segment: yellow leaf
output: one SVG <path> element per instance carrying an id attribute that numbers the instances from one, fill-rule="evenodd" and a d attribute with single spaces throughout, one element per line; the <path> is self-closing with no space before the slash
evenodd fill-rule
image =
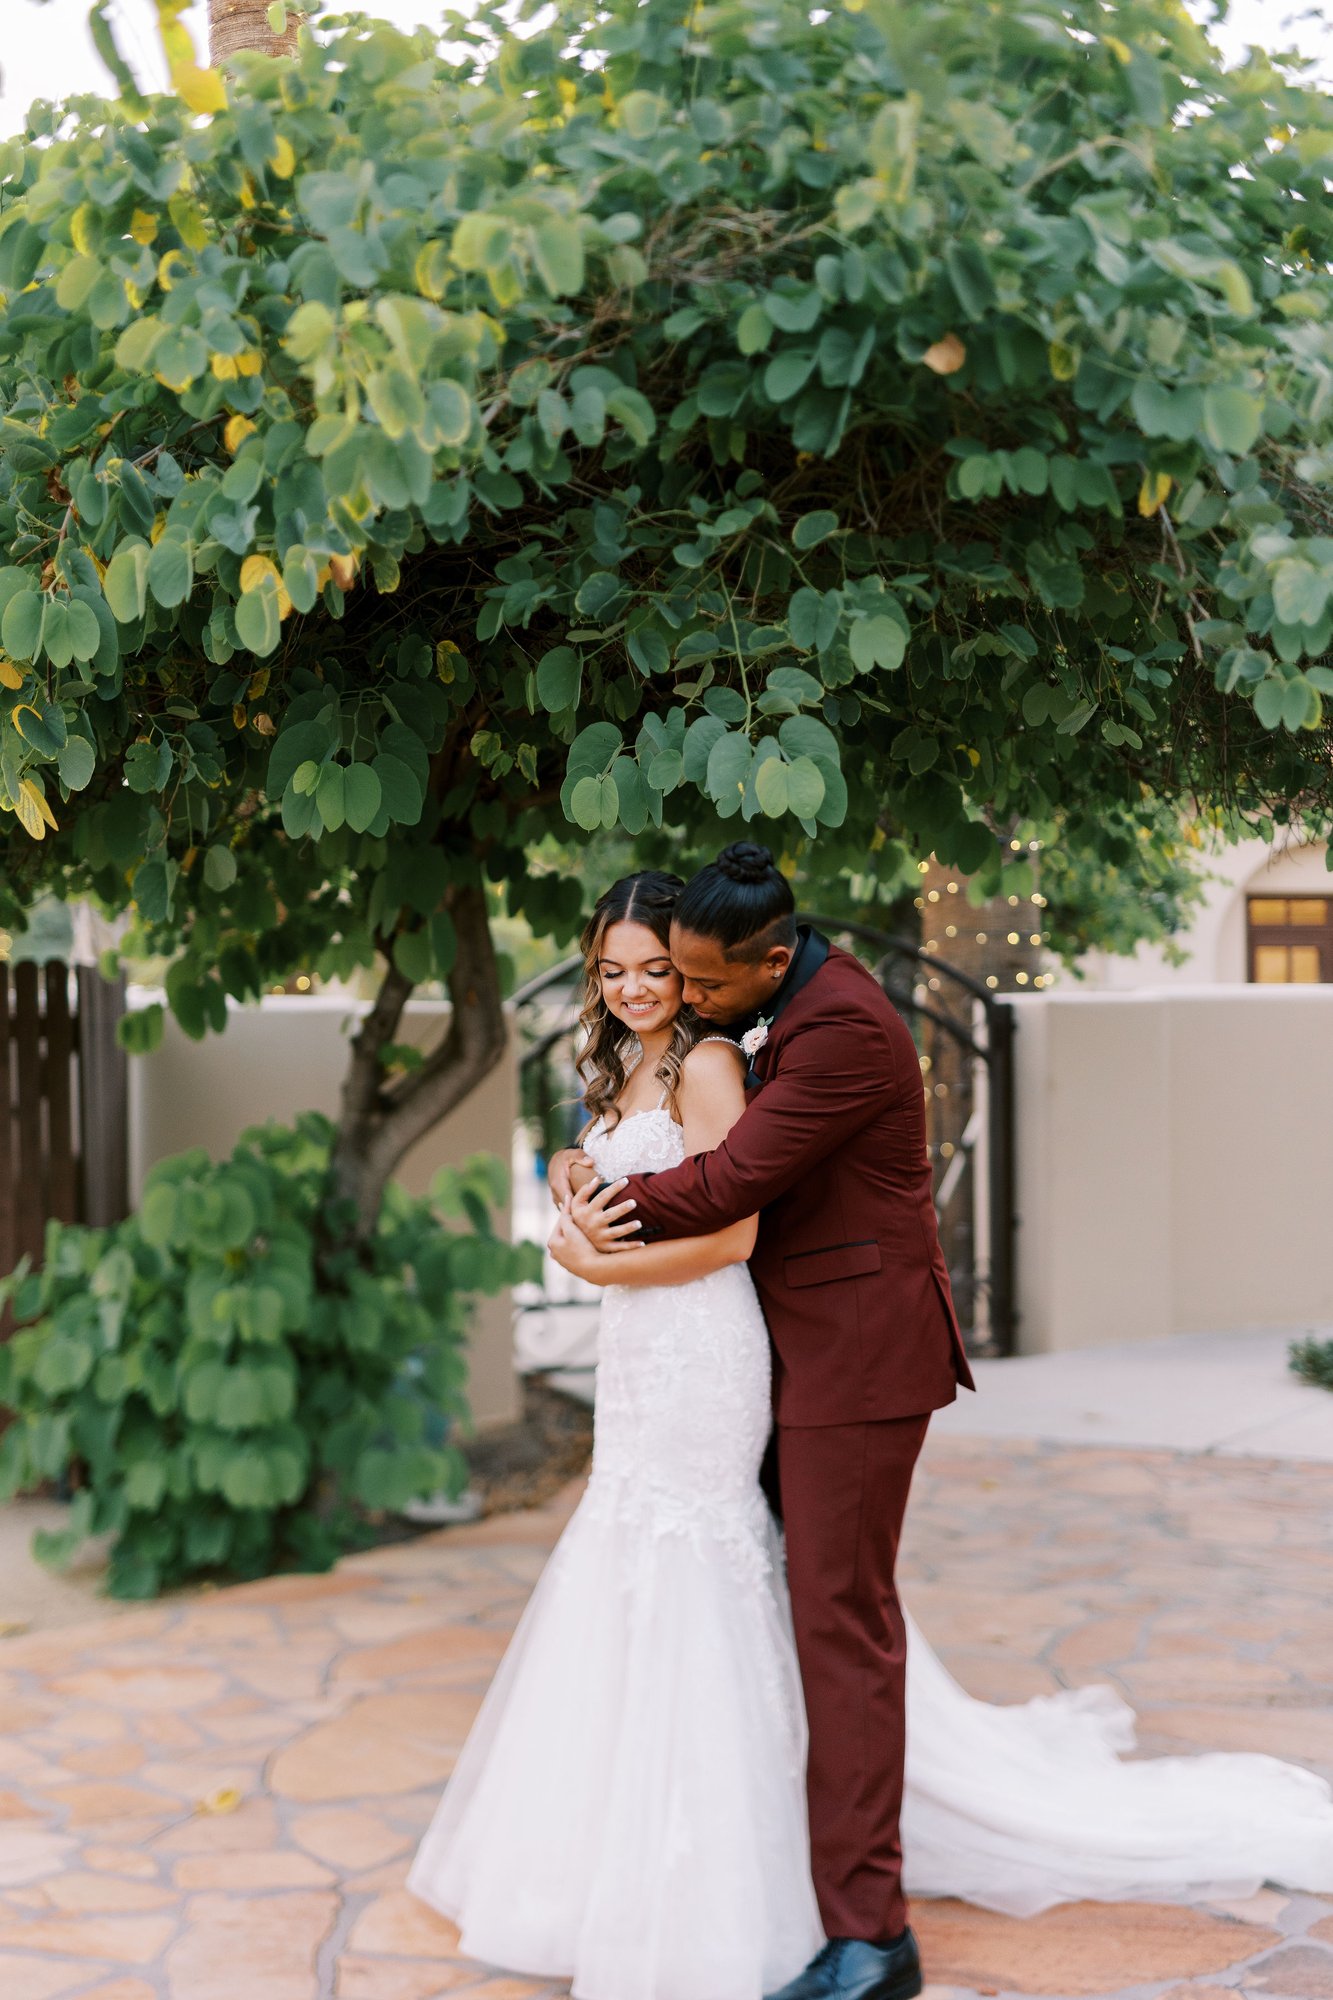
<path id="1" fill-rule="evenodd" d="M 262 370 L 263 354 L 258 349 L 246 349 L 235 357 L 236 373 L 242 377 L 256 375 Z"/>
<path id="2" fill-rule="evenodd" d="M 965 345 L 954 333 L 950 332 L 929 347 L 922 356 L 924 364 L 938 375 L 950 375 L 957 372 L 964 366 L 967 356 Z"/>
<path id="3" fill-rule="evenodd" d="M 246 726 L 247 713 L 243 705 L 234 705 L 232 715 L 234 725 L 238 732 L 243 731 Z"/>
<path id="4" fill-rule="evenodd" d="M 246 172 L 242 177 L 240 195 L 241 207 L 246 210 L 253 210 L 257 204 L 257 199 L 255 187 L 252 177 Z"/>
<path id="5" fill-rule="evenodd" d="M 238 1809 L 242 1802 L 242 1793 L 237 1788 L 223 1788 L 198 1801 L 196 1805 L 196 1812 L 220 1815 L 232 1813 Z"/>
<path id="6" fill-rule="evenodd" d="M 276 140 L 274 151 L 268 162 L 271 171 L 280 178 L 290 178 L 294 172 L 296 163 L 296 155 L 289 139 L 284 135 L 279 135 Z"/>
<path id="7" fill-rule="evenodd" d="M 136 284 L 126 277 L 122 282 L 127 299 L 132 311 L 137 313 L 143 306 L 143 295 Z"/>
<path id="8" fill-rule="evenodd" d="M 12 690 L 16 690 L 22 687 L 24 679 L 23 673 L 6 658 L 0 657 L 0 683 Z"/>
<path id="9" fill-rule="evenodd" d="M 197 115 L 212 115 L 225 109 L 227 101 L 222 73 L 214 69 L 202 69 L 191 63 L 177 65 L 172 72 L 172 83 L 178 97 Z"/>
<path id="10" fill-rule="evenodd" d="M 569 77 L 559 77 L 557 81 L 557 90 L 561 103 L 567 108 L 572 107 L 577 100 L 577 87 Z"/>
<path id="11" fill-rule="evenodd" d="M 131 217 L 130 232 L 132 239 L 140 245 L 150 245 L 155 239 L 158 232 L 158 219 L 150 212 L 136 208 Z"/>
<path id="12" fill-rule="evenodd" d="M 210 358 L 211 371 L 215 379 L 222 381 L 235 380 L 238 372 L 235 357 L 215 352 Z"/>
<path id="13" fill-rule="evenodd" d="M 188 262 L 179 250 L 173 249 L 164 254 L 158 265 L 157 280 L 159 287 L 164 291 L 170 291 L 179 276 L 188 275 L 189 267 Z"/>
<path id="14" fill-rule="evenodd" d="M 21 718 L 25 714 L 31 714 L 40 724 L 41 720 L 40 711 L 31 704 L 23 703 L 15 706 L 11 712 L 11 719 L 20 736 L 27 740 Z"/>
<path id="15" fill-rule="evenodd" d="M 1130 47 L 1122 40 L 1113 36 L 1107 35 L 1102 37 L 1103 43 L 1123 66 L 1127 66 L 1133 61 L 1133 53 Z"/>
<path id="16" fill-rule="evenodd" d="M 178 192 L 169 199 L 168 210 L 171 220 L 184 243 L 191 249 L 197 251 L 205 247 L 208 240 L 207 224 L 202 211 L 188 196 Z"/>
<path id="17" fill-rule="evenodd" d="M 161 538 L 166 528 L 167 517 L 165 511 L 160 511 L 155 516 L 150 532 L 150 543 L 155 546 Z"/>
<path id="18" fill-rule="evenodd" d="M 35 807 L 40 820 L 53 830 L 58 830 L 57 823 L 40 787 L 32 779 L 24 779 L 20 786 L 19 813 L 23 817 L 23 802 L 25 798 Z M 39 832 L 34 837 L 42 839 L 43 835 Z"/>
<path id="19" fill-rule="evenodd" d="M 1146 472 L 1138 496 L 1138 513 L 1146 518 L 1156 513 L 1169 495 L 1173 483 L 1170 475 L 1160 472 L 1156 473 Z"/>
<path id="20" fill-rule="evenodd" d="M 21 824 L 31 837 L 37 840 L 44 839 L 45 828 L 40 799 L 35 787 L 28 779 L 21 783 L 16 804 L 16 811 Z"/>
<path id="21" fill-rule="evenodd" d="M 240 573 L 240 587 L 243 594 L 259 589 L 267 577 L 271 577 L 276 581 L 280 581 L 279 573 L 273 560 L 267 556 L 255 554 L 244 559 Z"/>
<path id="22" fill-rule="evenodd" d="M 262 711 L 256 713 L 253 719 L 256 730 L 261 736 L 270 737 L 276 735 L 276 726 L 268 713 Z"/>
<path id="23" fill-rule="evenodd" d="M 1048 355 L 1052 376 L 1059 381 L 1071 381 L 1077 372 L 1078 358 L 1076 351 L 1063 341 L 1052 341 L 1049 346 Z"/>
<path id="24" fill-rule="evenodd" d="M 70 221 L 70 232 L 72 245 L 81 256 L 91 254 L 96 248 L 96 235 L 90 227 L 95 217 L 95 211 L 89 203 L 83 203 L 75 210 Z"/>
<path id="25" fill-rule="evenodd" d="M 249 418 L 242 415 L 233 415 L 228 421 L 224 429 L 224 441 L 227 451 L 234 456 L 247 436 L 255 432 L 256 426 Z"/>
<path id="26" fill-rule="evenodd" d="M 267 690 L 271 677 L 271 670 L 268 666 L 258 670 L 251 675 L 247 692 L 247 698 L 252 699 L 260 698 Z"/>

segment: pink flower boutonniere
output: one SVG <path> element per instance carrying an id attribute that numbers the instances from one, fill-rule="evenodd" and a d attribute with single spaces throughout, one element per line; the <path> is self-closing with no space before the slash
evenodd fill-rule
<path id="1" fill-rule="evenodd" d="M 757 1053 L 767 1043 L 769 1023 L 761 1019 L 757 1025 L 745 1033 L 740 1039 L 740 1046 L 747 1059 L 752 1062 Z"/>

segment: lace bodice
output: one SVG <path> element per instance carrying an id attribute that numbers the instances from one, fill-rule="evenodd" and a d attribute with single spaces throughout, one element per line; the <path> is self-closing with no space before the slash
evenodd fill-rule
<path id="1" fill-rule="evenodd" d="M 584 1139 L 584 1150 L 591 1154 L 603 1179 L 614 1179 L 631 1173 L 661 1171 L 681 1163 L 685 1157 L 683 1129 L 674 1119 L 668 1106 L 660 1105 L 655 1108 L 625 1115 L 609 1131 L 600 1117 Z"/>

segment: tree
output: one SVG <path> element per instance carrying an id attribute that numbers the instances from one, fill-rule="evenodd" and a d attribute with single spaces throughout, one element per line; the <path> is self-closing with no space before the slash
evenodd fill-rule
<path id="1" fill-rule="evenodd" d="M 952 0 L 838 6 L 815 28 L 796 0 L 720 0 L 705 16 L 622 0 L 521 36 L 490 9 L 458 28 L 454 50 L 365 21 L 302 34 L 293 61 L 238 55 L 224 79 L 183 49 L 172 3 L 174 95 L 144 101 L 102 26 L 122 97 L 33 110 L 27 138 L 0 150 L 0 540 L 0 795 L 7 922 L 50 886 L 133 907 L 141 940 L 175 954 L 167 997 L 189 1033 L 222 1027 L 225 1005 L 300 967 L 380 966 L 383 983 L 353 1047 L 333 1171 L 367 1234 L 394 1161 L 499 1059 L 504 1025 L 487 917 L 500 895 L 539 930 L 568 937 L 586 898 L 575 874 L 527 866 L 541 837 L 572 826 L 691 843 L 757 820 L 792 861 L 893 873 L 931 851 L 993 893 L 1029 893 L 1007 840 L 1018 821 L 1056 827 L 1070 851 L 1137 877 L 1140 826 L 1193 802 L 1238 828 L 1298 815 L 1317 835 L 1333 813 L 1324 697 L 1333 619 L 1329 102 L 1262 55 L 1230 75 L 1184 13 L 1153 0 L 1033 0 L 1020 12 Z M 447 981 L 453 1025 L 423 1067 L 402 1071 L 394 1033 L 414 984 Z"/>
<path id="2" fill-rule="evenodd" d="M 295 51 L 299 18 L 294 11 L 290 17 L 282 0 L 274 6 L 267 0 L 209 0 L 209 44 L 211 61 L 216 65 L 243 51 L 256 51 L 270 55 L 292 55 Z"/>

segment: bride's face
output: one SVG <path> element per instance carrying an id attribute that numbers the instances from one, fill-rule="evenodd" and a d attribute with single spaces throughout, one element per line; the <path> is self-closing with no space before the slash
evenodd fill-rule
<path id="1" fill-rule="evenodd" d="M 682 1005 L 682 982 L 665 947 L 648 927 L 628 920 L 609 925 L 601 941 L 597 970 L 602 997 L 609 1013 L 640 1035 L 669 1029 Z"/>

